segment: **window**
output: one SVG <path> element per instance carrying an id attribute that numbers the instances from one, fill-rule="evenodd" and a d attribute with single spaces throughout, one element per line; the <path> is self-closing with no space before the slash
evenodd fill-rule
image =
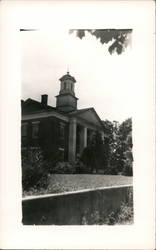
<path id="1" fill-rule="evenodd" d="M 22 137 L 26 137 L 27 136 L 28 124 L 26 123 L 24 123 L 23 122 L 21 131 Z"/>
<path id="2" fill-rule="evenodd" d="M 67 88 L 67 84 L 68 83 L 64 82 L 64 87 L 65 91 Z"/>
<path id="3" fill-rule="evenodd" d="M 38 121 L 34 121 L 36 122 L 32 122 L 32 138 L 37 139 L 39 136 L 39 123 L 41 122 Z"/>
<path id="4" fill-rule="evenodd" d="M 62 140 L 64 140 L 65 134 L 65 124 L 61 122 L 60 121 L 59 128 L 59 138 Z"/>

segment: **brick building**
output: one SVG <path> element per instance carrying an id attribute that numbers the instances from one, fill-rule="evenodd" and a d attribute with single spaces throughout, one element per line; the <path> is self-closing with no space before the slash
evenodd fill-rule
<path id="1" fill-rule="evenodd" d="M 58 153 L 60 154 L 63 160 L 72 162 L 75 161 L 77 156 L 80 156 L 83 150 L 89 143 L 93 135 L 96 131 L 100 132 L 104 139 L 104 135 L 102 122 L 94 108 L 77 109 L 77 103 L 78 99 L 75 95 L 75 91 L 74 89 L 76 81 L 74 77 L 72 77 L 67 71 L 67 74 L 60 78 L 60 89 L 59 93 L 56 97 L 56 107 L 48 106 L 48 95 L 41 95 L 41 102 L 31 99 L 30 98 L 24 101 L 22 99 L 22 130 L 21 134 L 22 138 L 22 150 L 26 150 L 30 149 L 33 150 L 41 148 L 47 158 Z"/>

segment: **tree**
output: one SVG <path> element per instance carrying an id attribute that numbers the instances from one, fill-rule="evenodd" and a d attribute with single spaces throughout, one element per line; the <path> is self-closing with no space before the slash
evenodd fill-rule
<path id="1" fill-rule="evenodd" d="M 131 118 L 129 118 L 119 125 L 118 126 L 115 131 L 114 136 L 115 134 L 114 149 L 111 155 L 110 162 L 110 171 L 108 171 L 112 174 L 120 174 L 132 176 L 132 164 L 133 160 L 132 149 L 133 144 L 132 143 L 132 122 Z"/>
<path id="2" fill-rule="evenodd" d="M 132 176 L 133 174 L 133 168 L 132 170 L 133 161 L 132 146 L 133 148 L 132 135 L 132 120 L 133 119 L 129 118 L 126 120 L 120 125 L 119 130 L 119 138 L 120 142 L 122 145 L 123 146 L 122 151 L 122 155 L 123 167 L 122 171 L 124 175 L 128 175 Z"/>
<path id="3" fill-rule="evenodd" d="M 107 162 L 105 169 L 105 174 L 118 174 L 119 170 L 119 167 L 117 166 L 121 166 L 121 161 L 119 164 L 120 155 L 119 157 L 119 152 L 118 152 L 120 147 L 119 146 L 118 135 L 119 123 L 116 121 L 110 122 L 112 121 L 105 120 L 104 122 L 103 120 L 103 125 L 105 136 L 105 140 L 104 145 L 106 154 L 105 155 L 106 160 L 107 158 L 106 164 Z"/>
<path id="4" fill-rule="evenodd" d="M 133 174 L 132 167 L 133 160 L 132 149 L 133 146 L 132 141 L 132 122 L 131 118 L 129 118 L 122 123 L 120 124 L 116 121 L 113 122 L 113 123 L 107 120 L 103 121 L 104 132 L 105 132 L 106 137 L 104 145 L 105 149 L 105 157 L 107 160 L 105 171 L 106 174 L 119 174 L 127 175 L 131 176 Z"/>
<path id="5" fill-rule="evenodd" d="M 103 142 L 100 133 L 96 132 L 92 139 L 90 144 L 85 148 L 80 159 L 86 167 L 85 172 L 86 173 L 92 172 L 95 170 L 97 174 L 98 169 L 103 169 L 105 174 L 110 174 L 114 175 L 119 174 L 130 176 L 134 175 L 132 169 L 133 162 L 133 158 L 132 149 L 133 145 L 132 140 L 132 119 L 130 118 L 120 124 L 116 121 L 111 122 L 107 120 L 103 121 L 103 126 L 105 137 Z M 81 167 L 84 168 L 84 166 Z M 87 171 L 88 168 L 88 172 Z"/>
<path id="6" fill-rule="evenodd" d="M 104 120 L 106 121 L 103 121 L 103 127 L 105 136 L 104 143 L 104 167 L 106 174 L 110 168 L 110 162 L 111 156 L 114 150 L 115 141 L 114 138 L 114 127 L 112 122 L 108 120 Z"/>
<path id="7" fill-rule="evenodd" d="M 72 33 L 76 33 L 76 36 L 81 39 L 85 37 L 87 31 L 88 32 L 99 40 L 101 44 L 105 44 L 109 42 L 111 42 L 111 45 L 110 45 L 108 50 L 111 55 L 114 52 L 118 53 L 116 54 L 121 54 L 126 48 L 129 45 L 130 41 L 130 34 L 132 33 L 132 29 L 70 29 L 69 33 L 72 34 Z"/>
<path id="8" fill-rule="evenodd" d="M 104 146 L 102 138 L 100 133 L 98 132 L 96 132 L 94 136 L 93 136 L 91 141 L 89 145 L 84 149 L 80 160 L 84 163 L 91 172 L 96 171 L 97 174 L 98 170 L 98 169 L 102 168 L 102 167 L 104 163 Z"/>

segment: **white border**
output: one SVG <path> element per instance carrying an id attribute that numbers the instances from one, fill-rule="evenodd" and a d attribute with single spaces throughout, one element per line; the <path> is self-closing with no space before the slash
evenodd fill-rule
<path id="1" fill-rule="evenodd" d="M 147 1 L 68 1 L 1 1 L 0 29 L 2 35 L 0 39 L 1 59 L 1 79 L 0 104 L 1 123 L 0 131 L 1 139 L 0 143 L 1 155 L 0 159 L 1 163 L 0 198 L 1 225 L 0 240 L 1 248 L 6 249 L 31 249 L 81 249 L 155 249 L 155 239 L 155 169 L 154 165 L 155 161 L 155 145 L 154 138 L 155 132 L 154 128 L 155 96 L 154 78 L 155 36 L 154 18 L 155 12 L 154 1 Z M 22 216 L 21 211 L 21 186 L 20 153 L 20 107 L 19 103 L 21 94 L 20 93 L 20 35 L 18 31 L 21 28 L 37 28 L 50 22 L 52 9 L 56 11 L 57 15 L 57 19 L 56 26 L 69 25 L 80 28 L 84 27 L 97 28 L 133 28 L 133 42 L 134 72 L 136 84 L 141 84 L 138 94 L 138 103 L 136 103 L 136 113 L 133 121 L 134 163 L 134 188 L 135 210 L 135 224 L 132 226 L 110 226 L 76 227 L 22 226 L 21 221 Z M 140 103 L 140 96 L 144 96 L 144 101 Z M 69 21 L 65 24 L 62 20 Z"/>

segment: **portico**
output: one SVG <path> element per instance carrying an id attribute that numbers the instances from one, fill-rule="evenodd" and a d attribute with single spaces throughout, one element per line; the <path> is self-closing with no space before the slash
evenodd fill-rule
<path id="1" fill-rule="evenodd" d="M 94 134 L 98 131 L 101 133 L 102 137 L 104 136 L 102 127 L 97 117 L 96 116 L 95 110 L 93 108 L 82 110 L 81 110 L 73 112 L 74 113 L 70 115 L 75 117 L 70 117 L 69 126 L 69 139 L 68 154 L 68 158 L 70 162 L 74 162 L 79 155 L 80 157 L 85 147 L 87 147 L 90 143 Z M 93 116 L 95 120 L 93 122 Z"/>

